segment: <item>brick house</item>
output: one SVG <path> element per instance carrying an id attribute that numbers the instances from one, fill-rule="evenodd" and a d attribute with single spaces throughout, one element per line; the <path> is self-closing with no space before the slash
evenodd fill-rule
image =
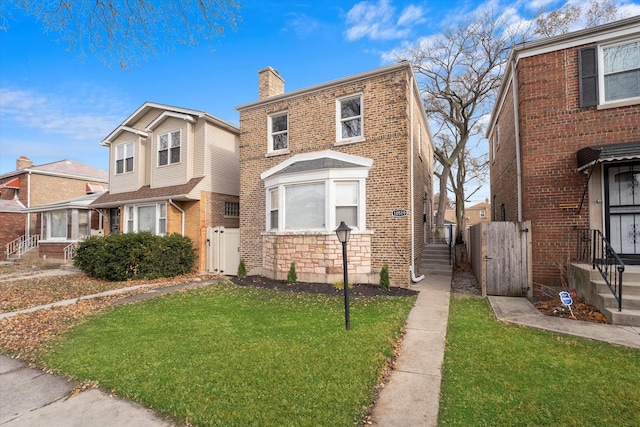
<path id="1" fill-rule="evenodd" d="M 29 158 L 22 156 L 16 161 L 16 171 L 0 174 L 0 242 L 2 249 L 0 259 L 4 259 L 7 255 L 15 255 L 19 249 L 24 247 L 26 241 L 38 242 L 34 239 L 46 240 L 52 237 L 50 233 L 54 228 L 61 229 L 60 240 L 67 240 L 72 238 L 67 235 L 67 216 L 55 217 L 56 224 L 53 228 L 51 216 L 27 211 L 31 208 L 83 196 L 98 191 L 104 191 L 108 182 L 108 175 L 106 171 L 73 160 L 63 160 L 35 166 Z"/>
<path id="2" fill-rule="evenodd" d="M 146 102 L 127 118 L 100 143 L 109 149 L 109 190 L 92 203 L 90 207 L 100 210 L 106 218 L 105 234 L 111 233 L 148 231 L 159 235 L 178 233 L 192 238 L 199 257 L 197 271 L 207 271 L 207 231 L 213 227 L 237 228 L 239 221 L 239 128 L 205 112 L 154 103 Z"/>
<path id="3" fill-rule="evenodd" d="M 490 143 L 490 181 L 493 221 L 531 221 L 533 283 L 552 285 L 559 284 L 561 273 L 556 263 L 563 264 L 576 253 L 576 236 L 579 229 L 601 230 L 618 253 L 628 262 L 637 262 L 640 257 L 640 76 L 640 16 L 571 33 L 518 45 L 513 48 L 487 132 Z"/>
<path id="4" fill-rule="evenodd" d="M 467 228 L 482 222 L 491 222 L 491 206 L 490 201 L 486 200 L 475 204 L 464 209 L 465 227 Z"/>
<path id="5" fill-rule="evenodd" d="M 420 95 L 410 63 L 402 62 L 285 94 L 283 77 L 269 66 L 259 72 L 259 100 L 236 107 L 240 113 L 240 255 L 250 272 L 284 280 L 293 261 L 299 280 L 331 283 L 342 279 L 342 251 L 334 231 L 342 220 L 353 229 L 348 246 L 349 280 L 361 283 L 379 283 L 379 270 L 387 263 L 392 284 L 405 285 L 419 279 L 417 266 L 432 219 L 433 146 Z"/>

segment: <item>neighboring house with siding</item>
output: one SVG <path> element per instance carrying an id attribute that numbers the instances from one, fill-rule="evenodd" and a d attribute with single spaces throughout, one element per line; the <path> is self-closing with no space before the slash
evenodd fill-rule
<path id="1" fill-rule="evenodd" d="M 629 263 L 640 262 L 640 15 L 604 25 L 514 46 L 487 132 L 490 143 L 490 176 L 492 216 L 494 221 L 531 221 L 532 267 L 534 284 L 559 285 L 561 272 L 558 267 L 576 254 L 577 231 L 581 229 L 601 230 L 617 252 Z"/>
<path id="2" fill-rule="evenodd" d="M 146 102 L 125 120 L 100 143 L 109 149 L 109 191 L 93 202 L 90 207 L 101 210 L 106 219 L 105 234 L 147 231 L 159 235 L 178 233 L 192 238 L 199 257 L 197 269 L 204 272 L 207 267 L 207 229 L 213 227 L 237 228 L 239 220 L 239 128 L 205 112 L 154 103 Z"/>
<path id="3" fill-rule="evenodd" d="M 37 237 L 41 240 L 46 240 L 52 236 L 43 233 L 42 215 L 27 210 L 31 208 L 83 196 L 98 191 L 104 191 L 108 182 L 108 172 L 86 164 L 70 160 L 63 160 L 34 166 L 31 159 L 21 156 L 16 162 L 16 170 L 0 174 L 0 242 L 2 250 L 0 255 L 0 259 L 5 259 L 7 245 L 11 245 L 11 256 L 21 245 L 11 243 L 21 240 L 24 247 L 24 239 L 30 237 Z M 61 241 L 72 241 L 72 236 L 67 234 L 68 217 L 60 215 L 59 220 L 50 226 L 47 230 L 58 229 L 65 235 L 53 236 Z"/>
<path id="4" fill-rule="evenodd" d="M 284 93 L 284 79 L 271 66 L 259 71 L 259 100 L 237 107 L 240 113 L 240 255 L 250 272 L 284 280 L 293 261 L 299 280 L 330 283 L 342 280 L 342 251 L 334 231 L 343 220 L 352 230 L 348 247 L 349 281 L 363 283 L 379 283 L 379 270 L 387 263 L 392 285 L 406 285 L 419 278 L 418 265 L 432 220 L 433 145 L 416 80 L 409 61 L 395 64 L 288 93 Z"/>

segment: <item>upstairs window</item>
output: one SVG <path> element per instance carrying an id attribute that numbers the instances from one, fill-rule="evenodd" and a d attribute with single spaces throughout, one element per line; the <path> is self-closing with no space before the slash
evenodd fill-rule
<path id="1" fill-rule="evenodd" d="M 134 148 L 134 144 L 132 143 L 121 144 L 116 146 L 116 174 L 121 174 L 133 171 Z"/>
<path id="2" fill-rule="evenodd" d="M 337 100 L 337 141 L 346 142 L 362 139 L 363 135 L 363 121 L 362 94 L 341 98 Z"/>
<path id="3" fill-rule="evenodd" d="M 630 98 L 640 97 L 640 41 L 634 41 L 632 42 L 602 48 L 604 96 L 605 102 L 613 101 Z"/>
<path id="4" fill-rule="evenodd" d="M 269 116 L 269 143 L 268 152 L 274 152 L 283 151 L 288 149 L 288 112 L 283 112 Z"/>
<path id="5" fill-rule="evenodd" d="M 180 162 L 181 132 L 180 130 L 159 135 L 158 140 L 158 165 L 161 166 L 178 163 Z"/>
<path id="6" fill-rule="evenodd" d="M 486 218 L 486 211 L 484 210 L 480 210 L 479 214 L 480 218 Z"/>

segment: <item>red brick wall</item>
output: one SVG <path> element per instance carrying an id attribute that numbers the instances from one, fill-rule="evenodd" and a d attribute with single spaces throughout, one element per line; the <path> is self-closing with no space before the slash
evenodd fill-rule
<path id="1" fill-rule="evenodd" d="M 0 260 L 6 259 L 6 244 L 25 234 L 26 214 L 9 212 L 0 212 Z"/>
<path id="2" fill-rule="evenodd" d="M 636 105 L 598 110 L 597 107 L 580 108 L 578 86 L 578 47 L 519 59 L 517 70 L 519 86 L 520 139 L 522 170 L 523 219 L 532 221 L 533 279 L 535 283 L 559 285 L 560 273 L 557 263 L 564 265 L 575 248 L 574 228 L 587 228 L 589 224 L 587 199 L 581 212 L 573 208 L 562 207 L 563 204 L 580 205 L 588 175 L 577 171 L 576 152 L 581 148 L 592 145 L 631 142 L 640 140 L 640 105 Z M 517 220 L 512 206 L 516 206 L 515 149 L 507 149 L 503 138 L 500 150 L 496 155 L 491 170 L 492 197 L 498 220 L 500 203 L 505 203 L 507 207 L 507 220 Z M 513 108 L 505 103 L 500 119 L 501 132 L 512 114 Z M 509 138 L 509 143 L 512 147 L 514 142 Z M 503 135 L 510 131 L 504 129 Z"/>

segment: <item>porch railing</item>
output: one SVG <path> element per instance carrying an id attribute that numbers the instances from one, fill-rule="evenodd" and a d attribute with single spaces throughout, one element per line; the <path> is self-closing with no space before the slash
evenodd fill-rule
<path id="1" fill-rule="evenodd" d="M 19 258 L 25 253 L 34 248 L 38 246 L 39 235 L 32 235 L 30 236 L 24 235 L 10 242 L 5 245 L 5 252 L 6 258 L 10 258 L 12 256 Z"/>
<path id="2" fill-rule="evenodd" d="M 64 261 L 65 263 L 71 260 L 75 257 L 79 243 L 87 239 L 90 236 L 84 235 L 64 248 Z"/>
<path id="3" fill-rule="evenodd" d="M 611 246 L 600 230 L 578 229 L 577 260 L 590 263 L 594 269 L 597 268 L 605 282 L 614 296 L 618 304 L 618 311 L 622 311 L 622 295 L 623 275 L 625 268 L 624 263 L 619 256 Z"/>
<path id="4" fill-rule="evenodd" d="M 449 265 L 452 265 L 453 251 L 454 243 L 453 228 L 453 224 L 448 224 L 442 226 L 432 225 L 431 233 L 429 243 L 436 244 L 444 244 L 448 245 L 449 251 Z"/>

